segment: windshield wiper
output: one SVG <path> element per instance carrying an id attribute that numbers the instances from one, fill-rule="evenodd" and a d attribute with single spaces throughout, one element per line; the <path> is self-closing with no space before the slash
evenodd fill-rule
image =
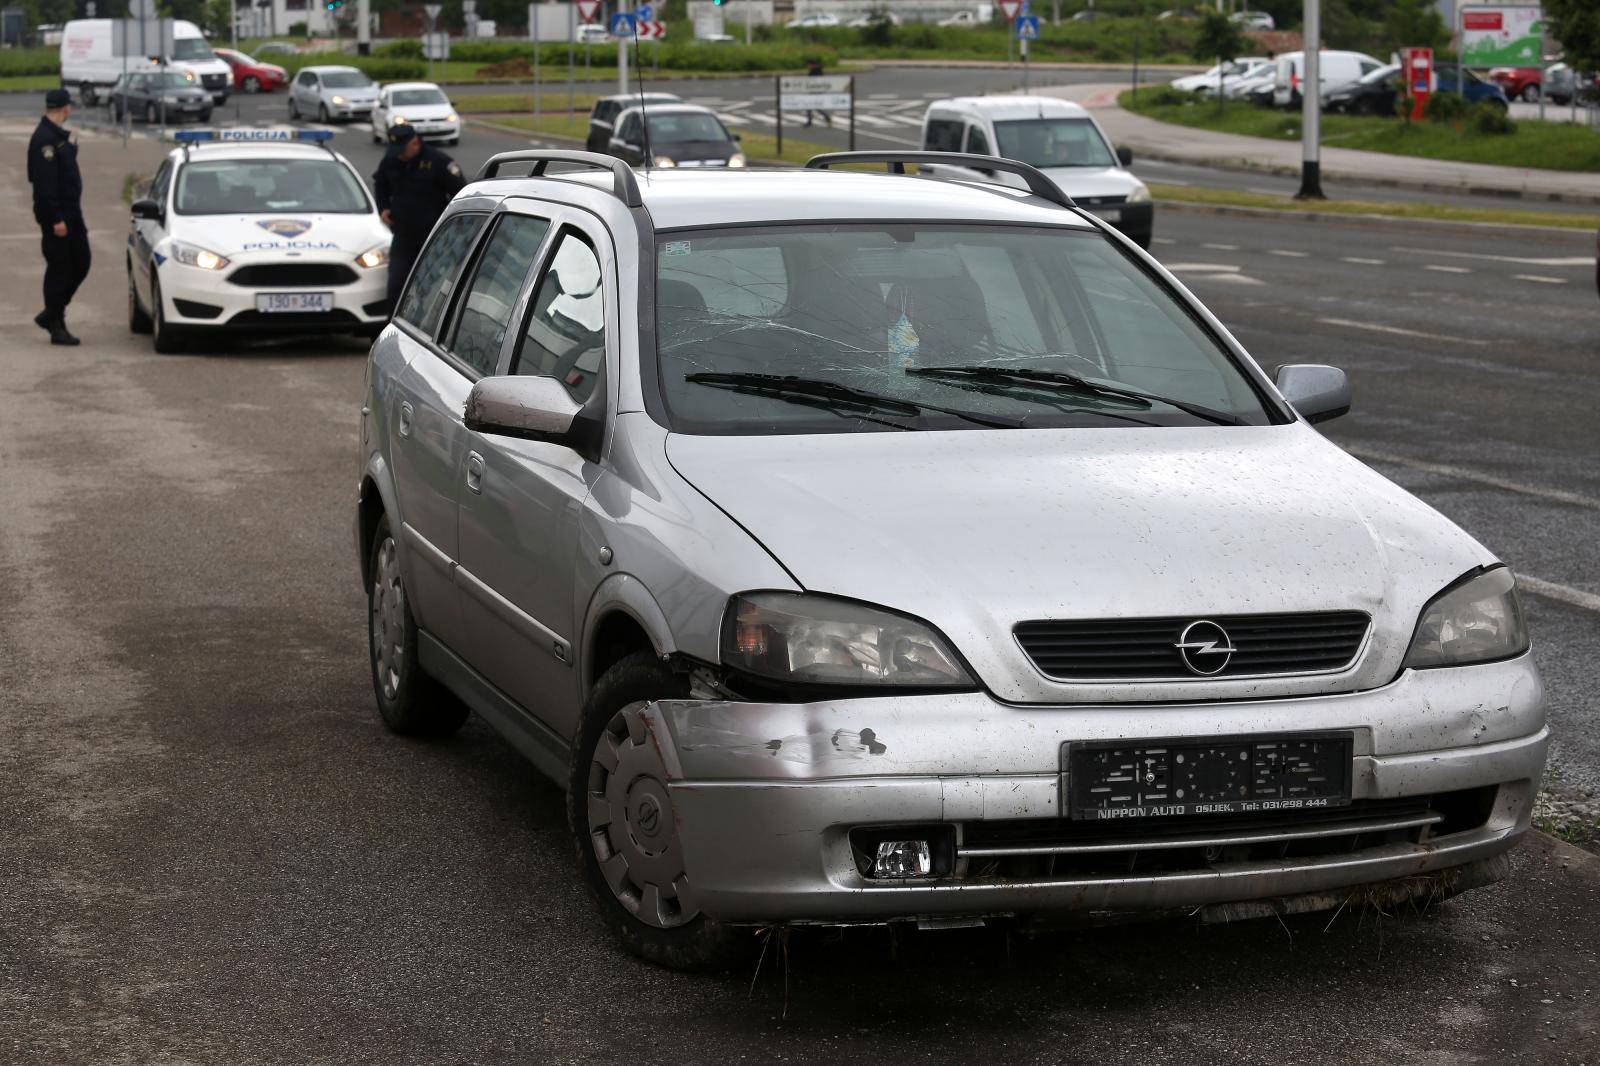
<path id="1" fill-rule="evenodd" d="M 905 373 L 945 379 L 952 382 L 969 381 L 991 384 L 1014 383 L 1069 390 L 1086 395 L 1118 399 L 1146 409 L 1156 402 L 1168 405 L 1205 421 L 1221 425 L 1240 426 L 1248 424 L 1235 415 L 1202 405 L 1145 392 L 1096 383 L 1070 372 L 1035 368 L 993 366 L 911 367 Z"/>
<path id="2" fill-rule="evenodd" d="M 827 380 L 775 374 L 732 372 L 701 372 L 685 375 L 684 381 L 751 394 L 762 395 L 809 406 L 850 407 L 915 417 L 929 411 L 947 414 L 978 424 L 996 428 L 1020 428 L 1025 420 L 980 414 L 875 393 Z M 884 422 L 902 428 L 912 428 L 900 423 Z"/>

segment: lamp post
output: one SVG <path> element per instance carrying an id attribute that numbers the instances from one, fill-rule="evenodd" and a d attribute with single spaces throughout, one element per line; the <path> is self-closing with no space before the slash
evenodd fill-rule
<path id="1" fill-rule="evenodd" d="M 1304 0 L 1304 27 L 1302 97 L 1302 131 L 1303 153 L 1301 185 L 1295 199 L 1325 199 L 1320 180 L 1320 0 Z"/>

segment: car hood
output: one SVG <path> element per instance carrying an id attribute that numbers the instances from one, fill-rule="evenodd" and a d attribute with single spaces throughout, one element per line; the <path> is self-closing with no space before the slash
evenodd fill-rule
<path id="1" fill-rule="evenodd" d="M 428 121 L 444 120 L 454 113 L 452 106 L 448 104 L 408 105 L 396 104 L 391 106 L 391 113 L 399 113 L 409 120 L 414 119 Z"/>
<path id="2" fill-rule="evenodd" d="M 389 240 L 389 231 L 374 214 L 351 215 L 306 213 L 292 214 L 173 216 L 183 221 L 175 225 L 174 236 L 231 258 L 243 256 L 278 259 L 289 253 L 321 261 L 331 258 L 353 257 Z"/>
<path id="3" fill-rule="evenodd" d="M 321 90 L 326 97 L 340 96 L 351 102 L 375 102 L 378 96 L 378 89 L 374 87 L 367 87 L 346 89 L 338 88 L 328 88 Z"/>
<path id="4" fill-rule="evenodd" d="M 1049 177 L 1069 196 L 1076 198 L 1095 198 L 1107 196 L 1127 196 L 1144 184 L 1128 171 L 1119 167 L 1059 167 L 1044 169 L 1044 173 Z"/>
<path id="5" fill-rule="evenodd" d="M 879 433 L 745 437 L 670 435 L 666 452 L 675 469 L 765 546 L 805 590 L 871 602 L 927 620 L 947 636 L 994 694 L 1013 701 L 1171 699 L 1173 683 L 1059 683 L 1044 678 L 1021 653 L 1010 632 L 1026 620 L 1184 617 L 1327 610 L 1361 610 L 1373 616 L 1373 636 L 1354 667 L 1340 674 L 1293 678 L 1183 681 L 1185 697 L 1223 698 L 1336 691 L 1381 685 L 1396 676 L 1422 606 L 1448 583 L 1493 557 L 1454 524 L 1299 423 L 1286 426 Z"/>

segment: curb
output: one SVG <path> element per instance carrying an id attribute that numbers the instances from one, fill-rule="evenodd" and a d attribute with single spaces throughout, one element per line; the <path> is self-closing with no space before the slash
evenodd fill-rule
<path id="1" fill-rule="evenodd" d="M 1269 218 L 1289 221 L 1382 223 L 1393 228 L 1413 227 L 1420 230 L 1452 229 L 1472 233 L 1480 233 L 1484 230 L 1570 235 L 1588 241 L 1591 230 L 1586 227 L 1566 227 L 1531 224 L 1400 217 L 1378 213 L 1347 213 L 1291 210 L 1224 204 L 1205 204 L 1156 198 L 1155 203 L 1165 210 L 1183 213 L 1255 218 Z"/>

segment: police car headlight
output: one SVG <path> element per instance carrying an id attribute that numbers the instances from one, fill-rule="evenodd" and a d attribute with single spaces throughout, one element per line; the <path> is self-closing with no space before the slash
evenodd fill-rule
<path id="1" fill-rule="evenodd" d="M 1141 183 L 1134 188 L 1127 198 L 1127 203 L 1141 203 L 1151 201 L 1152 197 L 1147 186 Z"/>
<path id="2" fill-rule="evenodd" d="M 747 161 L 745 156 L 740 153 L 735 153 L 728 161 L 727 165 L 731 168 L 743 168 L 747 166 Z"/>
<path id="3" fill-rule="evenodd" d="M 653 160 L 653 165 L 662 168 L 671 168 L 676 166 L 676 162 L 671 157 L 663 156 L 655 156 Z"/>
<path id="4" fill-rule="evenodd" d="M 180 241 L 174 241 L 171 247 L 171 257 L 183 264 L 210 271 L 220 270 L 229 265 L 229 260 L 225 257 L 206 249 Z"/>
<path id="5" fill-rule="evenodd" d="M 367 250 L 356 257 L 356 263 L 365 268 L 375 268 L 387 264 L 389 257 L 388 246 L 379 246 Z"/>

